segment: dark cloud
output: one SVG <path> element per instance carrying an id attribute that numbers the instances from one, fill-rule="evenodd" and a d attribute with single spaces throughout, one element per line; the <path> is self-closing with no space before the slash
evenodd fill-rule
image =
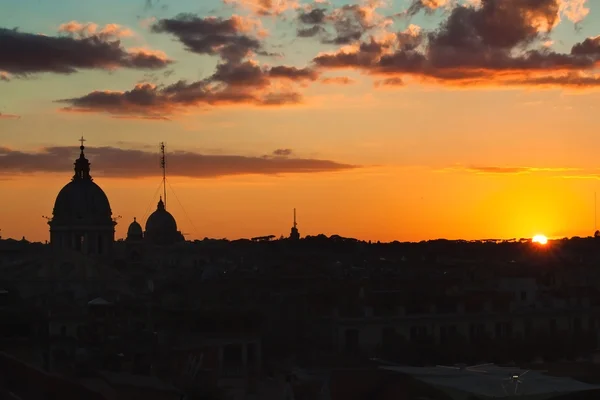
<path id="1" fill-rule="evenodd" d="M 242 17 L 235 16 L 228 19 L 213 17 L 201 18 L 193 14 L 179 14 L 173 19 L 162 19 L 153 24 L 151 28 L 154 33 L 168 33 L 173 35 L 185 46 L 188 51 L 199 54 L 218 55 L 224 60 L 231 63 L 240 62 L 252 53 L 263 55 L 273 55 L 265 50 L 261 41 L 246 32 L 247 28 Z"/>
<path id="2" fill-rule="evenodd" d="M 405 82 L 401 79 L 403 78 L 395 77 L 391 77 L 393 78 L 388 78 L 376 81 L 375 83 L 375 87 L 390 87 L 404 86 Z"/>
<path id="3" fill-rule="evenodd" d="M 308 68 L 300 68 L 285 66 L 276 66 L 268 69 L 268 73 L 270 77 L 274 78 L 287 79 L 295 81 L 304 80 L 308 80 L 313 81 L 318 78 L 318 74 L 315 70 Z"/>
<path id="4" fill-rule="evenodd" d="M 272 154 L 275 156 L 282 157 L 287 157 L 291 155 L 292 155 L 293 151 L 292 149 L 287 149 L 278 149 L 274 150 Z"/>
<path id="5" fill-rule="evenodd" d="M 448 4 L 448 0 L 412 0 L 409 6 L 406 11 L 397 16 L 408 16 L 410 17 L 415 15 L 424 9 L 427 13 L 431 13 L 439 8 L 444 6 Z"/>
<path id="6" fill-rule="evenodd" d="M 105 91 L 95 91 L 78 98 L 59 100 L 59 103 L 68 104 L 62 111 L 105 113 L 115 116 L 163 120 L 169 115 L 184 111 L 190 108 L 197 108 L 203 106 L 212 106 L 242 104 L 261 106 L 279 106 L 289 104 L 296 104 L 302 101 L 301 96 L 294 92 L 270 92 L 267 87 L 260 90 L 251 86 L 244 88 L 239 85 L 216 85 L 205 80 L 190 83 L 182 81 L 166 86 L 158 86 L 150 84 L 137 84 L 134 89 L 125 92 Z"/>
<path id="7" fill-rule="evenodd" d="M 529 81 L 534 85 L 583 87 L 597 85 L 598 80 L 592 76 L 584 76 L 582 72 L 593 71 L 600 59 L 599 42 L 598 38 L 590 38 L 574 46 L 570 54 L 558 53 L 542 46 L 548 35 L 560 20 L 560 0 L 482 0 L 480 7 L 458 5 L 454 7 L 438 29 L 425 35 L 413 26 L 394 36 L 364 41 L 354 49 L 319 55 L 314 60 L 316 65 L 325 68 L 357 68 L 373 74 L 397 76 L 410 75 L 436 82 L 463 85 L 473 84 L 502 83 L 513 85 L 526 85 Z"/>
<path id="8" fill-rule="evenodd" d="M 224 83 L 230 86 L 243 86 L 266 87 L 271 85 L 271 79 L 283 79 L 293 81 L 301 81 L 306 80 L 313 81 L 318 78 L 318 73 L 312 69 L 306 68 L 300 68 L 285 66 L 277 66 L 270 68 L 262 67 L 256 63 L 247 61 L 237 64 L 225 63 L 217 65 L 216 71 L 208 80 Z"/>
<path id="9" fill-rule="evenodd" d="M 300 10 L 298 16 L 299 21 L 304 24 L 314 24 L 312 25 L 322 24 L 326 22 L 327 14 L 327 10 L 324 8 L 315 8 L 308 10 Z"/>
<path id="10" fill-rule="evenodd" d="M 320 35 L 322 35 L 326 33 L 326 31 L 324 27 L 317 25 L 307 28 L 299 28 L 297 31 L 297 36 L 300 37 L 308 38 L 313 37 Z"/>
<path id="11" fill-rule="evenodd" d="M 103 36 L 94 35 L 87 37 L 78 38 L 71 36 L 47 36 L 39 34 L 24 33 L 19 31 L 0 28 L 0 70 L 19 76 L 35 73 L 50 72 L 68 74 L 73 73 L 81 69 L 112 69 L 117 67 L 140 69 L 157 69 L 165 67 L 172 62 L 162 52 L 140 49 L 128 51 L 122 47 L 119 40 L 108 40 Z"/>
<path id="12" fill-rule="evenodd" d="M 583 42 L 577 44 L 572 47 L 571 54 L 576 55 L 586 55 L 591 56 L 600 57 L 600 36 L 590 38 L 586 38 Z"/>
<path id="13" fill-rule="evenodd" d="M 357 166 L 326 160 L 285 157 L 273 157 L 269 158 L 234 155 L 205 155 L 192 152 L 176 151 L 169 154 L 169 175 L 204 178 L 232 175 L 257 174 L 271 175 L 290 173 L 312 173 L 353 169 Z M 87 148 L 85 152 L 92 165 L 92 175 L 100 176 L 133 178 L 159 175 L 160 171 L 157 167 L 157 152 L 109 147 L 99 147 L 97 148 Z M 77 156 L 78 149 L 74 147 L 48 147 L 37 153 L 28 153 L 0 147 L 0 174 L 8 175 L 19 173 L 27 174 L 44 172 L 63 173 L 67 174 L 71 172 L 73 159 Z"/>
<path id="14" fill-rule="evenodd" d="M 302 97 L 291 89 L 278 90 L 272 86 L 275 80 L 284 80 L 289 82 L 312 81 L 317 79 L 318 75 L 314 70 L 286 66 L 262 67 L 251 60 L 238 63 L 218 63 L 215 73 L 206 79 L 190 83 L 182 80 L 170 85 L 160 86 L 150 83 L 140 83 L 131 90 L 122 92 L 108 91 L 95 91 L 81 97 L 60 100 L 57 102 L 68 105 L 62 111 L 81 112 L 95 112 L 106 113 L 122 118 L 168 120 L 167 116 L 193 107 L 244 104 L 260 106 L 278 106 L 302 103 Z"/>
<path id="15" fill-rule="evenodd" d="M 353 43 L 361 39 L 365 33 L 377 27 L 384 19 L 375 13 L 376 2 L 367 3 L 365 4 L 359 4 L 345 5 L 330 11 L 324 8 L 315 7 L 302 9 L 298 11 L 297 20 L 300 26 L 297 30 L 297 36 L 306 38 L 320 36 L 322 43 L 344 45 Z M 308 27 L 305 25 L 313 25 Z"/>

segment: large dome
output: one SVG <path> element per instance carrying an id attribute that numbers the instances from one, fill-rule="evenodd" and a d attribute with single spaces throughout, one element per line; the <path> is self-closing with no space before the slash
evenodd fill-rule
<path id="1" fill-rule="evenodd" d="M 90 164 L 84 154 L 83 138 L 82 137 L 81 153 L 74 165 L 74 174 L 70 182 L 61 189 L 55 201 L 53 211 L 53 218 L 49 219 L 48 223 L 50 227 L 50 242 L 56 251 L 74 251 L 89 255 L 105 257 L 111 257 L 113 247 L 116 221 L 113 221 L 109 200 L 104 192 L 93 180 L 90 174 Z"/>
<path id="2" fill-rule="evenodd" d="M 94 182 L 90 180 L 74 180 L 62 188 L 56 199 L 53 212 L 54 219 L 67 220 L 98 221 L 96 222 L 110 221 L 112 214 L 108 198 L 102 189 Z"/>
<path id="3" fill-rule="evenodd" d="M 112 213 L 108 198 L 104 192 L 92 179 L 90 175 L 90 165 L 83 152 L 84 148 L 82 144 L 80 157 L 75 161 L 75 173 L 71 181 L 61 189 L 55 201 L 53 212 L 53 220 L 57 222 L 64 222 L 75 223 L 80 222 L 86 224 L 91 223 L 112 224 Z"/>

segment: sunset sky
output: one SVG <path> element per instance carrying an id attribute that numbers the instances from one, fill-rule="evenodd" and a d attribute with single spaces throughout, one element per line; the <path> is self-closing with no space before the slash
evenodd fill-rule
<path id="1" fill-rule="evenodd" d="M 589 236 L 594 230 L 594 196 L 600 176 L 600 7 L 595 0 L 348 0 L 344 1 L 264 0 L 0 0 L 0 236 L 44 241 L 50 237 L 44 216 L 51 216 L 56 194 L 69 181 L 82 134 L 94 179 L 109 197 L 114 216 L 118 216 L 117 238 L 123 237 L 134 216 L 141 222 L 156 208 L 160 181 L 159 142 L 167 142 L 168 207 L 187 239 L 228 238 L 289 234 L 295 206 L 301 235 L 334 234 L 368 240 L 478 239 L 531 237 L 541 233 L 550 237 Z"/>

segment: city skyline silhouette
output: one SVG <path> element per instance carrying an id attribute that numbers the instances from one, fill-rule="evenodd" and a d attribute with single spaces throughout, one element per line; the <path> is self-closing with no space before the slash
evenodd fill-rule
<path id="1" fill-rule="evenodd" d="M 134 216 L 141 221 L 156 204 L 154 193 L 160 180 L 158 143 L 168 145 L 170 209 L 187 239 L 287 236 L 292 223 L 291 210 L 298 209 L 301 235 L 337 235 L 375 241 L 416 241 L 439 238 L 464 239 L 592 236 L 598 173 L 595 150 L 600 143 L 593 124 L 600 50 L 597 28 L 600 10 L 588 1 L 524 1 L 504 9 L 493 0 L 451 2 L 418 0 L 394 3 L 371 0 L 320 2 L 282 0 L 274 2 L 210 0 L 199 5 L 192 2 L 137 1 L 124 5 L 112 0 L 100 9 L 65 0 L 52 5 L 29 1 L 39 17 L 31 18 L 31 9 L 10 3 L 0 5 L 0 127 L 0 180 L 7 189 L 0 198 L 2 236 L 47 241 L 47 226 L 41 215 L 51 215 L 54 198 L 69 176 L 79 137 L 83 134 L 95 179 L 110 199 L 114 215 L 121 215 L 115 237 L 123 239 Z"/>

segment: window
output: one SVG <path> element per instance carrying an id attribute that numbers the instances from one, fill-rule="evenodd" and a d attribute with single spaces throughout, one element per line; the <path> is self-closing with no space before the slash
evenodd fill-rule
<path id="1" fill-rule="evenodd" d="M 531 336 L 532 332 L 532 321 L 530 320 L 525 320 L 524 323 L 524 335 L 527 337 Z"/>
<path id="2" fill-rule="evenodd" d="M 245 346 L 247 347 L 246 352 L 247 350 L 247 361 L 248 363 L 252 363 L 256 362 L 257 357 L 256 352 L 256 345 L 253 343 L 249 343 Z"/>
<path id="3" fill-rule="evenodd" d="M 455 325 L 450 325 L 448 326 L 444 326 L 440 327 L 440 342 L 443 344 L 447 343 L 447 341 L 457 336 L 457 329 Z"/>
<path id="4" fill-rule="evenodd" d="M 393 345 L 395 341 L 395 339 L 396 333 L 394 328 L 392 327 L 383 327 L 381 335 L 382 335 L 381 339 L 382 347 L 385 351 L 385 349 L 390 349 Z"/>
<path id="5" fill-rule="evenodd" d="M 471 324 L 470 327 L 470 338 L 472 339 L 476 339 L 483 338 L 485 335 L 485 328 L 484 324 Z"/>
<path id="6" fill-rule="evenodd" d="M 497 322 L 496 325 L 495 329 L 497 338 L 507 338 L 512 336 L 512 326 L 510 323 L 506 322 Z"/>
<path id="7" fill-rule="evenodd" d="M 415 326 L 411 327 L 410 332 L 411 341 L 417 341 L 419 340 L 427 337 L 427 327 L 425 326 Z"/>
<path id="8" fill-rule="evenodd" d="M 347 352 L 350 353 L 354 353 L 358 351 L 359 347 L 359 331 L 356 329 L 349 329 L 345 331 L 345 347 Z"/>
<path id="9" fill-rule="evenodd" d="M 84 239 L 83 235 L 78 234 L 75 238 L 75 250 L 80 251 L 82 250 L 83 246 Z"/>

